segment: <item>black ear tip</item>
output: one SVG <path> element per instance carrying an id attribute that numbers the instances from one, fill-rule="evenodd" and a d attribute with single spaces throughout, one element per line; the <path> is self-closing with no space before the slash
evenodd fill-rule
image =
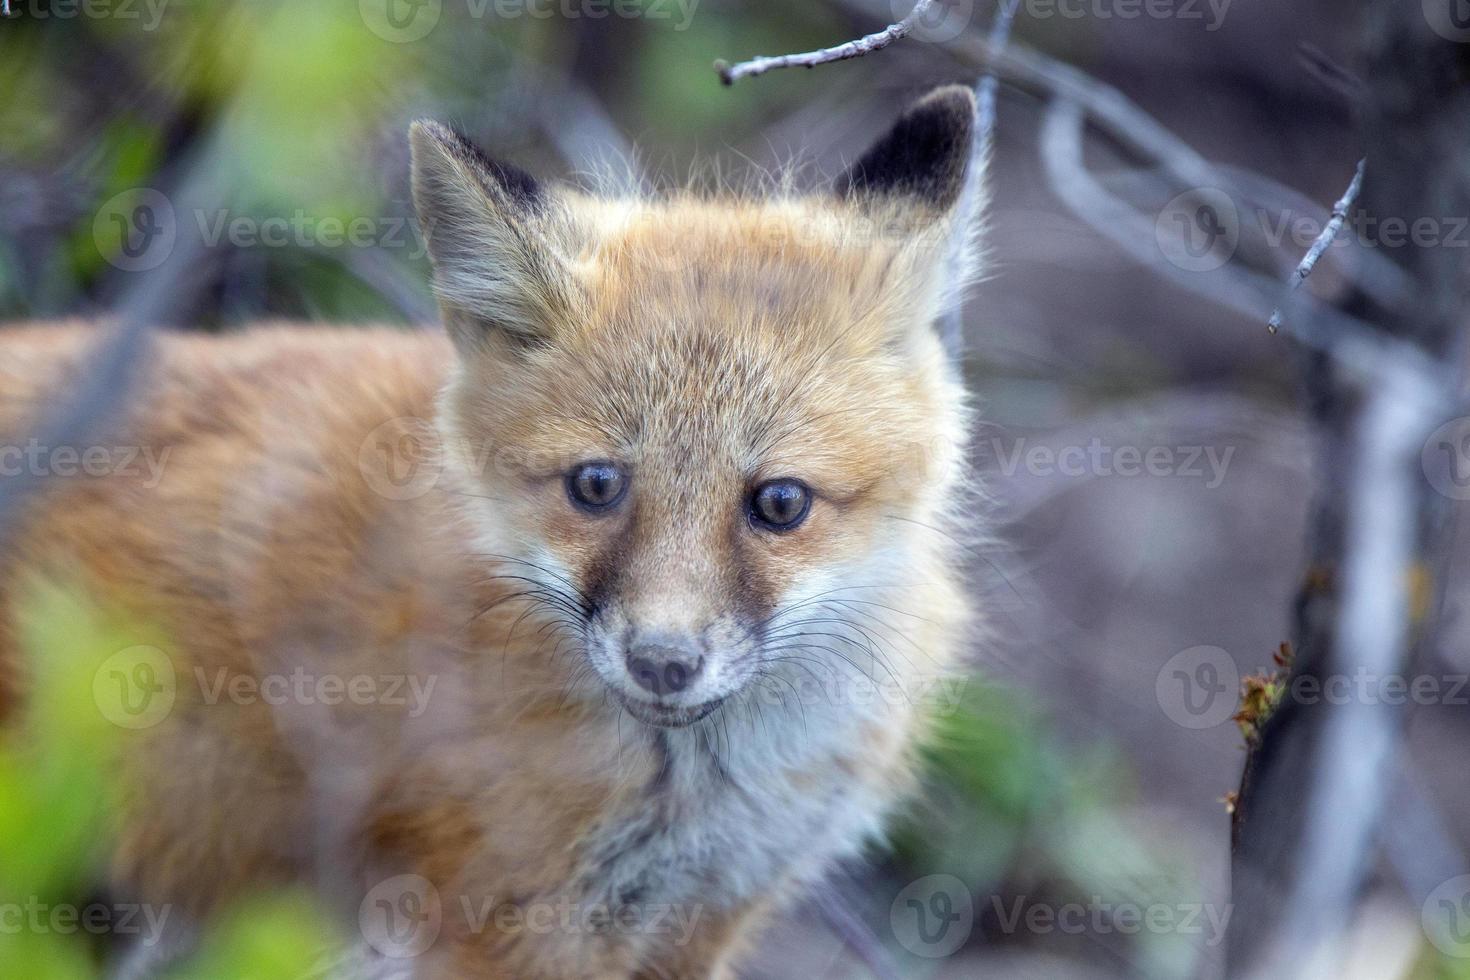
<path id="1" fill-rule="evenodd" d="M 903 194 L 913 196 L 937 208 L 949 208 L 961 194 L 972 153 L 976 100 L 973 92 L 962 84 L 940 87 L 908 106 L 889 132 L 840 178 L 835 189 L 845 197 Z"/>
<path id="2" fill-rule="evenodd" d="M 972 129 L 976 107 L 976 96 L 972 89 L 964 85 L 954 84 L 936 88 L 913 103 L 905 115 L 930 115 L 941 121 L 948 121 L 952 126 Z"/>
<path id="3" fill-rule="evenodd" d="M 516 167 L 493 159 L 474 142 L 458 130 L 431 119 L 418 119 L 410 124 L 410 144 L 417 168 L 424 164 L 423 156 L 433 151 L 452 160 L 478 181 L 485 190 L 521 208 L 534 209 L 541 201 L 541 186 L 532 176 Z"/>
<path id="4" fill-rule="evenodd" d="M 449 142 L 455 135 L 452 130 L 435 120 L 428 118 L 422 118 L 411 121 L 409 129 L 411 143 L 420 144 L 426 141 L 443 144 Z"/>

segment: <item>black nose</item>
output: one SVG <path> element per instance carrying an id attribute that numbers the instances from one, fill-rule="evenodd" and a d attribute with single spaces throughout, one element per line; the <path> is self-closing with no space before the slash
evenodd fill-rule
<path id="1" fill-rule="evenodd" d="M 643 688 L 656 695 L 675 694 L 693 685 L 704 665 L 704 657 L 672 647 L 653 645 L 642 645 L 629 652 L 628 668 L 635 681 Z"/>

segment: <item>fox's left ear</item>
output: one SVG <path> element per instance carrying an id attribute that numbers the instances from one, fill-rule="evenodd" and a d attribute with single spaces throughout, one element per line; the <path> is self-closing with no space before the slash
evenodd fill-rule
<path id="1" fill-rule="evenodd" d="M 582 291 L 568 255 L 577 248 L 569 215 L 559 206 L 552 191 L 518 169 L 491 159 L 460 133 L 426 119 L 412 124 L 411 133 L 413 198 L 435 272 L 435 285 L 448 332 L 466 354 L 497 344 L 514 348 L 549 342 L 565 324 L 575 321 Z"/>
<path id="2" fill-rule="evenodd" d="M 953 208 L 963 195 L 971 163 L 976 101 L 971 89 L 956 85 L 937 89 L 908 108 L 887 133 L 837 179 L 834 189 L 839 195 L 850 200 L 906 198 L 943 214 Z"/>
<path id="3" fill-rule="evenodd" d="M 939 323 L 941 340 L 952 353 L 962 349 L 957 312 L 967 287 L 977 276 L 980 264 L 979 217 L 985 206 L 984 160 L 975 158 L 974 145 L 976 99 L 970 88 L 956 85 L 939 88 L 907 108 L 890 130 L 836 181 L 835 192 L 904 237 L 901 260 L 893 265 L 894 300 L 905 312 L 900 321 L 924 329 Z"/>

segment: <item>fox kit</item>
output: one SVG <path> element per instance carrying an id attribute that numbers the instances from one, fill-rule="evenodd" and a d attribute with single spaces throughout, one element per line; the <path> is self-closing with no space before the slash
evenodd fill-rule
<path id="1" fill-rule="evenodd" d="M 973 97 L 956 86 L 923 98 L 828 191 L 606 199 L 547 184 L 490 159 L 453 131 L 426 121 L 412 127 L 414 200 L 428 240 L 447 335 L 268 327 L 226 337 L 162 337 L 116 442 L 148 450 L 161 467 L 53 483 L 31 510 L 0 577 L 0 653 L 12 692 L 24 689 L 25 660 L 7 623 L 25 580 L 38 575 L 79 583 L 156 631 L 145 642 L 161 704 L 122 728 L 126 789 L 109 888 L 198 923 L 249 890 L 303 881 L 343 908 L 362 938 L 360 968 L 422 978 L 704 978 L 736 976 L 743 949 L 773 911 L 873 838 L 913 784 L 929 694 L 955 658 L 967 619 L 950 526 L 965 490 L 966 397 L 934 325 L 957 290 L 945 271 L 971 160 Z M 50 395 L 78 376 L 90 331 L 49 325 L 0 334 L 0 433 L 20 440 Z"/>

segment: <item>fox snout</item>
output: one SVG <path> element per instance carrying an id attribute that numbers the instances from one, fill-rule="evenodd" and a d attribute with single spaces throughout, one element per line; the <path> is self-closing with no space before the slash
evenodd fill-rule
<path id="1" fill-rule="evenodd" d="M 706 661 L 702 652 L 666 640 L 641 643 L 628 650 L 627 657 L 627 671 L 639 687 L 656 697 L 676 696 L 687 690 L 696 690 Z"/>
<path id="2" fill-rule="evenodd" d="M 605 686 L 621 706 L 640 721 L 660 727 L 682 727 L 704 718 L 747 685 L 760 643 L 737 615 L 725 614 L 674 623 L 668 621 L 668 610 L 654 624 L 628 610 L 625 603 L 611 602 L 599 608 L 587 625 L 587 654 Z M 691 602 L 668 604 L 689 609 Z"/>

